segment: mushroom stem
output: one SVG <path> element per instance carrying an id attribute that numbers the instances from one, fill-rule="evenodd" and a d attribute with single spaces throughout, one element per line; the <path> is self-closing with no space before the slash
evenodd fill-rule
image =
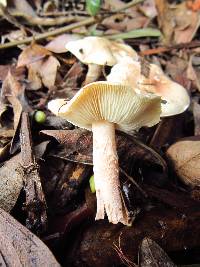
<path id="1" fill-rule="evenodd" d="M 94 179 L 96 191 L 97 203 L 97 207 L 96 220 L 100 219 L 104 219 L 105 211 L 109 221 L 115 224 L 120 222 L 126 225 L 130 225 L 129 214 L 124 202 L 120 188 L 118 158 L 116 149 L 115 134 L 115 124 L 105 121 L 100 121 L 92 124 L 93 138 L 93 153 L 94 175 Z"/>
<path id="2" fill-rule="evenodd" d="M 88 70 L 84 83 L 85 85 L 93 82 L 97 81 L 101 74 L 102 68 L 102 66 L 95 64 L 89 64 L 88 66 Z"/>

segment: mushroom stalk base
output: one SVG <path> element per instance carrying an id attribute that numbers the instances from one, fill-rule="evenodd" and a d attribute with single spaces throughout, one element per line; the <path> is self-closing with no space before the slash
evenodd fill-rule
<path id="1" fill-rule="evenodd" d="M 126 225 L 130 225 L 129 214 L 124 202 L 120 188 L 118 158 L 116 149 L 115 134 L 115 124 L 105 121 L 100 121 L 92 124 L 93 138 L 93 153 L 94 175 L 94 179 L 96 191 L 97 203 L 97 207 L 96 220 L 103 219 L 106 211 L 109 222 L 116 224 L 120 222 Z"/>

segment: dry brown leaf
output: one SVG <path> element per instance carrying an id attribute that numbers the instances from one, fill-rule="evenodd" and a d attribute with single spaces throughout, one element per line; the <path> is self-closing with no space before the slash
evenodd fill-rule
<path id="1" fill-rule="evenodd" d="M 41 67 L 38 71 L 42 79 L 43 84 L 48 88 L 51 88 L 55 83 L 57 72 L 57 70 L 60 65 L 59 61 L 54 57 L 52 56 L 50 56 L 46 59 L 42 60 Z"/>
<path id="2" fill-rule="evenodd" d="M 9 71 L 16 77 L 18 77 L 20 79 L 24 79 L 24 69 L 23 67 L 17 68 L 15 66 L 9 65 L 0 65 L 0 80 L 3 80 L 1 81 L 5 80 L 6 77 Z"/>
<path id="3" fill-rule="evenodd" d="M 63 34 L 58 36 L 46 45 L 45 48 L 52 52 L 57 53 L 63 53 L 67 52 L 65 45 L 68 43 L 66 42 L 77 40 L 81 38 L 79 35 L 73 34 Z"/>
<path id="4" fill-rule="evenodd" d="M 38 266 L 45 266 L 58 267 L 60 266 L 49 249 L 47 247 L 42 241 L 26 228 L 14 219 L 14 218 L 4 211 L 0 209 L 0 251 L 1 255 L 0 260 L 0 266 L 27 266 L 31 267 Z"/>
<path id="5" fill-rule="evenodd" d="M 60 65 L 59 61 L 54 57 L 52 56 L 50 56 L 48 57 L 33 63 L 28 66 L 28 71 L 29 69 L 28 75 L 28 79 L 30 83 L 30 86 L 32 90 L 36 90 L 42 87 L 42 83 L 48 88 L 52 88 L 50 87 L 54 86 L 57 74 L 57 70 Z"/>
<path id="6" fill-rule="evenodd" d="M 102 25 L 103 25 L 109 28 L 109 30 L 111 29 L 119 31 L 130 31 L 136 29 L 142 28 L 148 25 L 149 21 L 150 20 L 146 17 L 141 15 L 134 18 L 131 18 L 127 16 L 124 14 L 118 14 L 114 15 L 103 20 Z"/>
<path id="7" fill-rule="evenodd" d="M 6 78 L 3 83 L 2 88 L 2 92 L 3 96 L 7 98 L 7 99 L 11 104 L 13 108 L 14 116 L 14 129 L 16 130 L 19 123 L 22 110 L 22 107 L 18 97 L 23 94 L 24 90 L 24 88 L 20 82 L 12 75 L 10 71 L 9 71 Z"/>
<path id="8" fill-rule="evenodd" d="M 157 0 L 155 1 L 158 14 L 158 18 L 159 26 L 163 32 L 164 38 L 163 42 L 169 45 L 173 43 L 175 44 L 184 43 L 190 42 L 193 38 L 199 26 L 200 21 L 199 17 L 199 13 L 188 9 L 185 0 L 183 3 L 175 5 L 170 5 L 167 1 L 163 0 Z"/>
<path id="9" fill-rule="evenodd" d="M 196 72 L 192 64 L 193 56 L 191 55 L 188 65 L 187 72 L 186 70 L 187 78 L 192 81 L 193 85 L 193 87 L 197 88 L 200 92 L 200 83 Z"/>
<path id="10" fill-rule="evenodd" d="M 143 12 L 145 15 L 146 16 L 150 18 L 153 18 L 157 16 L 157 11 L 155 5 L 155 1 L 153 0 L 147 0 L 145 1 L 143 2 L 145 3 L 141 3 L 143 4 L 139 6 L 139 10 Z"/>
<path id="11" fill-rule="evenodd" d="M 28 70 L 28 76 L 29 86 L 31 90 L 37 90 L 41 88 L 42 87 L 42 83 L 41 78 L 39 75 L 38 71 L 40 68 L 41 63 L 42 62 L 38 61 L 36 62 L 35 62 L 29 65 Z"/>
<path id="12" fill-rule="evenodd" d="M 57 70 L 60 65 L 59 61 L 54 57 L 53 58 L 52 53 L 42 46 L 38 45 L 34 43 L 27 47 L 20 55 L 18 59 L 18 63 L 17 66 L 26 66 L 28 70 L 28 78 L 31 91 L 32 90 L 37 90 L 41 88 L 42 84 L 48 88 L 50 88 L 54 86 L 57 74 Z"/>
<path id="13" fill-rule="evenodd" d="M 182 181 L 182 182 L 191 187 L 200 186 L 200 137 L 198 136 L 194 136 L 189 138 L 185 138 L 177 142 L 168 148 L 167 153 L 167 157 L 172 161 L 175 171 Z"/>
<path id="14" fill-rule="evenodd" d="M 13 157 L 9 160 L 5 162 L 5 163 L 0 169 L 0 208 L 4 209 L 4 210 L 9 212 L 14 206 L 16 202 L 20 192 L 23 186 L 23 177 L 22 172 L 20 173 L 21 162 L 21 158 L 20 154 L 18 155 Z"/>
<path id="15" fill-rule="evenodd" d="M 51 55 L 52 53 L 42 46 L 39 45 L 35 43 L 30 44 L 32 45 L 26 47 L 19 56 L 18 58 L 17 67 L 21 67 L 24 66 L 28 67 L 27 65 L 31 64 L 32 63 L 42 59 L 47 56 Z"/>
<path id="16" fill-rule="evenodd" d="M 193 103 L 193 110 L 194 124 L 194 128 L 195 136 L 200 135 L 200 104 L 195 101 Z"/>

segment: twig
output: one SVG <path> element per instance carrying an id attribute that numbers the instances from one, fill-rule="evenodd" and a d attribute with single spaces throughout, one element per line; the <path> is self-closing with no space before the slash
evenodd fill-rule
<path id="1" fill-rule="evenodd" d="M 35 35 L 35 36 L 28 37 L 22 40 L 21 40 L 10 42 L 3 44 L 0 45 L 0 49 L 4 49 L 17 46 L 22 44 L 26 44 L 30 43 L 34 40 L 38 41 L 39 40 L 65 33 L 66 32 L 73 30 L 73 29 L 88 25 L 92 24 L 96 22 L 96 18 L 92 17 L 79 22 L 74 23 L 51 31 Z M 124 6 L 119 8 L 115 10 L 115 12 L 119 12 L 129 8 L 135 5 L 144 1 L 145 0 L 134 0 L 129 3 L 124 5 Z M 104 19 L 106 17 L 105 15 Z"/>
<path id="2" fill-rule="evenodd" d="M 52 18 L 35 16 L 31 16 L 24 13 L 18 12 L 10 12 L 4 8 L 4 10 L 0 8 L 0 18 L 1 16 L 3 17 L 13 24 L 14 24 L 13 20 L 14 21 L 19 24 L 15 25 L 18 27 L 17 25 L 22 25 L 17 22 L 16 17 L 22 18 L 26 21 L 25 24 L 37 25 L 42 26 L 49 26 L 62 25 L 60 24 L 75 22 L 83 20 L 86 17 L 84 16 L 79 16 L 75 15 L 75 16 L 70 15 L 66 16 Z M 5 16 L 5 12 L 9 14 L 12 19 L 12 21 L 10 20 Z"/>
<path id="3" fill-rule="evenodd" d="M 20 135 L 21 147 L 22 163 L 23 173 L 25 181 L 26 205 L 27 217 L 26 224 L 29 229 L 39 234 L 45 231 L 47 226 L 46 202 L 42 188 L 40 178 L 38 171 L 38 166 L 32 151 L 32 146 L 31 133 L 29 121 L 28 113 L 23 112 L 21 120 L 21 130 Z"/>
<path id="4" fill-rule="evenodd" d="M 200 41 L 195 41 L 188 43 L 184 43 L 172 46 L 166 47 L 162 46 L 164 47 L 159 47 L 155 48 L 142 51 L 139 54 L 142 56 L 146 56 L 150 55 L 163 53 L 168 52 L 172 50 L 179 49 L 183 49 L 199 47 L 200 45 Z"/>
<path id="5" fill-rule="evenodd" d="M 35 36 L 28 37 L 22 40 L 21 40 L 10 42 L 0 45 L 0 49 L 4 49 L 16 46 L 23 44 L 27 44 L 32 42 L 34 40 L 40 40 L 53 36 L 59 35 L 79 27 L 89 25 L 95 22 L 95 18 L 92 17 L 84 20 L 80 22 L 74 23 L 60 28 L 47 32 L 35 35 Z"/>

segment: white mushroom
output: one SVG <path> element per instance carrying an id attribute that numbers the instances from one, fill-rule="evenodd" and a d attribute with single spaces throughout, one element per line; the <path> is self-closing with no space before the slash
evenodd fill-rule
<path id="1" fill-rule="evenodd" d="M 70 122 L 82 128 L 85 128 L 93 131 L 93 154 L 94 174 L 97 202 L 97 209 L 96 220 L 103 219 L 106 211 L 109 221 L 115 224 L 120 222 L 126 225 L 130 225 L 130 219 L 128 211 L 123 200 L 120 188 L 118 160 L 115 141 L 115 128 L 127 132 L 131 132 L 139 129 L 143 126 L 152 126 L 159 122 L 161 109 L 161 101 L 160 97 L 153 94 L 142 93 L 138 95 L 131 87 L 113 83 L 103 82 L 95 82 L 85 86 L 66 104 L 58 108 L 57 99 L 53 100 L 49 103 L 48 108 L 58 115 L 66 119 Z M 54 107 L 57 107 L 56 113 Z"/>
<path id="2" fill-rule="evenodd" d="M 186 89 L 179 84 L 173 81 L 164 74 L 160 67 L 154 64 L 150 64 L 146 67 L 149 69 L 148 78 L 142 74 L 141 66 L 141 62 L 135 61 L 129 58 L 124 59 L 124 60 L 117 64 L 111 69 L 111 73 L 107 77 L 108 82 L 115 82 L 131 86 L 135 91 L 139 90 L 153 93 L 161 96 L 162 100 L 166 100 L 162 104 L 162 110 L 161 117 L 175 115 L 184 112 L 188 107 L 190 103 L 190 99 Z"/>
<path id="3" fill-rule="evenodd" d="M 125 57 L 130 57 L 135 60 L 139 59 L 137 53 L 129 46 L 120 42 L 112 41 L 102 37 L 89 36 L 79 40 L 71 41 L 66 44 L 66 49 L 76 56 L 80 61 L 88 66 L 88 72 L 86 77 L 85 84 L 96 81 L 99 77 L 101 73 L 102 67 L 106 65 L 108 66 L 112 66 L 121 61 Z"/>

